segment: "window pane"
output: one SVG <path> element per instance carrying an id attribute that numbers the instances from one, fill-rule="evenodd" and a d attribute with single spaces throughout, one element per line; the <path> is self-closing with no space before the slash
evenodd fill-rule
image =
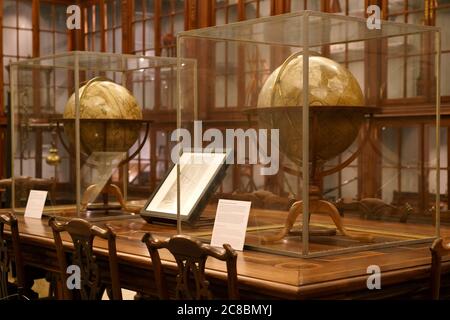
<path id="1" fill-rule="evenodd" d="M 382 144 L 381 148 L 382 154 L 382 167 L 386 167 L 398 166 L 398 156 L 399 158 L 398 151 L 398 132 L 397 128 L 389 127 L 382 127 L 381 130 L 381 135 L 382 139 L 381 140 Z"/>
<path id="2" fill-rule="evenodd" d="M 17 20 L 16 15 L 17 9 L 17 5 L 16 1 L 12 0 L 4 0 L 3 5 L 3 26 L 16 27 L 17 25 Z"/>
<path id="3" fill-rule="evenodd" d="M 52 12 L 52 5 L 48 3 L 43 2 L 41 3 L 40 4 L 40 29 L 48 30 L 52 28 L 53 25 L 52 20 L 53 15 Z"/>
<path id="4" fill-rule="evenodd" d="M 116 0 L 115 2 L 116 6 L 115 11 L 115 22 L 114 20 L 115 26 L 121 26 L 122 24 L 121 17 L 121 13 L 122 9 L 121 6 L 121 2 L 120 0 Z"/>
<path id="5" fill-rule="evenodd" d="M 291 11 L 293 12 L 297 11 L 306 9 L 304 7 L 304 1 L 302 0 L 298 0 L 300 1 L 291 1 Z"/>
<path id="6" fill-rule="evenodd" d="M 96 51 L 100 51 L 101 49 L 101 36 L 100 32 L 98 32 L 94 34 L 94 50 Z"/>
<path id="7" fill-rule="evenodd" d="M 407 97 L 412 97 L 422 95 L 425 93 L 419 91 L 423 90 L 417 86 L 422 86 L 421 79 L 421 62 L 420 57 L 416 56 L 417 57 L 411 57 L 407 59 Z"/>
<path id="8" fill-rule="evenodd" d="M 141 22 L 136 22 L 134 25 L 134 46 L 135 51 L 142 50 L 143 48 L 143 43 L 142 39 L 143 35 L 143 23 Z"/>
<path id="9" fill-rule="evenodd" d="M 25 57 L 32 56 L 32 31 L 30 30 L 19 30 L 18 34 L 19 36 L 19 55 Z"/>
<path id="10" fill-rule="evenodd" d="M 437 189 L 436 176 L 436 170 L 430 170 L 428 176 L 428 190 L 432 195 L 436 194 Z M 440 173 L 440 194 L 442 195 L 446 193 L 447 193 L 447 170 L 440 170 L 439 175 Z M 435 199 L 433 196 L 430 200 L 434 201 Z"/>
<path id="11" fill-rule="evenodd" d="M 153 20 L 149 20 L 145 22 L 145 48 L 142 49 L 145 49 L 153 48 L 155 47 L 154 30 L 154 22 Z"/>
<path id="12" fill-rule="evenodd" d="M 398 173 L 397 169 L 387 168 L 383 168 L 382 171 L 382 186 L 381 190 L 382 194 L 382 200 L 386 202 L 387 203 L 392 203 L 394 191 L 398 191 Z"/>
<path id="13" fill-rule="evenodd" d="M 155 94 L 154 96 L 155 86 L 155 82 L 151 81 L 151 77 L 150 80 L 145 82 L 145 98 L 144 103 L 142 107 L 148 110 L 153 110 L 154 108 L 155 101 L 154 100 Z M 164 94 L 163 94 L 161 99 L 164 106 L 165 99 Z M 161 89 L 163 91 L 164 91 L 162 87 Z"/>
<path id="14" fill-rule="evenodd" d="M 237 99 L 238 93 L 237 89 L 238 87 L 237 80 L 237 76 L 233 74 L 229 74 L 227 77 L 227 88 L 228 92 L 227 96 L 228 100 L 227 103 L 227 107 L 237 107 Z"/>
<path id="15" fill-rule="evenodd" d="M 408 0 L 408 10 L 424 10 L 424 1 L 422 0 Z"/>
<path id="16" fill-rule="evenodd" d="M 424 23 L 424 12 L 418 12 L 416 13 L 409 13 L 408 16 L 408 23 L 420 25 Z"/>
<path id="17" fill-rule="evenodd" d="M 107 30 L 106 33 L 106 51 L 109 52 L 114 52 L 114 46 L 113 48 L 114 41 L 113 43 L 114 31 L 112 30 Z"/>
<path id="18" fill-rule="evenodd" d="M 171 17 L 163 17 L 161 20 L 161 31 L 163 36 L 168 34 L 172 34 L 172 21 Z"/>
<path id="19" fill-rule="evenodd" d="M 245 15 L 246 19 L 252 19 L 257 18 L 257 10 L 256 3 L 248 3 L 250 4 L 246 4 L 245 9 Z"/>
<path id="20" fill-rule="evenodd" d="M 225 106 L 225 80 L 226 78 L 222 76 L 217 76 L 215 79 L 215 104 L 216 108 L 220 108 Z"/>
<path id="21" fill-rule="evenodd" d="M 177 15 L 173 18 L 175 18 L 174 27 L 174 33 L 177 34 L 179 32 L 184 31 L 184 15 L 180 14 L 182 15 Z"/>
<path id="22" fill-rule="evenodd" d="M 307 10 L 321 11 L 320 10 L 320 1 L 312 0 L 308 0 L 307 3 Z M 357 0 L 360 2 L 362 1 Z"/>
<path id="23" fill-rule="evenodd" d="M 450 50 L 450 8 L 446 8 L 448 9 L 441 9 L 436 11 L 436 25 L 441 28 L 442 35 L 441 36 L 442 46 L 442 50 Z"/>
<path id="24" fill-rule="evenodd" d="M 137 82 L 134 82 L 133 85 L 133 94 L 137 101 L 138 105 L 142 106 L 142 108 L 145 108 L 145 106 L 143 102 L 143 82 L 141 81 Z"/>
<path id="25" fill-rule="evenodd" d="M 40 34 L 40 55 L 48 55 L 53 53 L 53 42 L 52 33 L 50 32 L 41 31 Z"/>
<path id="26" fill-rule="evenodd" d="M 401 172 L 401 188 L 402 192 L 418 192 L 419 188 L 418 186 L 419 176 L 419 170 L 417 169 L 402 169 Z"/>
<path id="27" fill-rule="evenodd" d="M 407 36 L 407 48 L 408 54 L 412 55 L 413 54 L 420 54 L 422 49 L 423 34 L 417 34 L 415 35 Z"/>
<path id="28" fill-rule="evenodd" d="M 428 166 L 432 168 L 436 167 L 436 128 L 435 126 L 430 126 L 428 129 L 428 146 L 429 150 L 428 157 Z M 439 150 L 440 160 L 440 164 L 441 168 L 443 167 L 447 167 L 447 127 L 441 127 L 440 132 L 440 146 Z"/>
<path id="29" fill-rule="evenodd" d="M 64 52 L 68 50 L 68 46 L 67 48 L 68 42 L 67 35 L 65 34 L 59 33 L 55 33 L 55 53 L 62 52 Z"/>
<path id="30" fill-rule="evenodd" d="M 260 16 L 262 17 L 269 16 L 270 14 L 270 0 L 261 0 L 260 3 Z M 295 1 L 293 2 L 297 2 L 299 1 Z"/>
<path id="31" fill-rule="evenodd" d="M 134 4 L 134 8 L 135 20 L 140 20 L 144 18 L 143 12 L 143 8 L 142 1 L 144 0 L 135 0 Z"/>
<path id="32" fill-rule="evenodd" d="M 118 28 L 116 29 L 115 30 L 115 52 L 117 53 L 121 53 L 122 51 L 122 28 Z"/>
<path id="33" fill-rule="evenodd" d="M 366 9 L 365 2 L 360 0 L 349 0 L 348 3 L 348 13 L 350 16 L 359 17 L 365 17 Z"/>
<path id="34" fill-rule="evenodd" d="M 354 179 L 358 176 L 358 172 L 357 168 L 353 167 L 345 167 L 341 172 L 343 182 L 348 182 L 342 186 L 342 197 L 345 199 L 354 199 L 357 197 L 358 189 L 358 184 L 356 179 Z"/>
<path id="35" fill-rule="evenodd" d="M 31 1 L 29 0 L 25 1 L 23 0 L 19 2 L 19 8 L 18 6 L 19 12 L 19 18 L 18 25 L 19 23 L 19 28 L 26 28 L 31 29 L 32 27 L 32 8 Z"/>
<path id="36" fill-rule="evenodd" d="M 233 6 L 228 7 L 228 23 L 235 22 L 237 22 L 238 21 L 237 16 L 238 18 L 237 11 L 237 5 L 233 5 Z"/>
<path id="37" fill-rule="evenodd" d="M 106 21 L 107 21 L 106 25 L 108 29 L 111 29 L 113 26 L 113 18 L 114 20 L 113 13 L 113 4 L 111 2 L 106 4 L 106 14 L 107 12 Z"/>
<path id="38" fill-rule="evenodd" d="M 404 12 L 404 0 L 399 0 L 395 1 L 389 1 L 388 4 L 388 11 L 391 15 L 393 13 Z"/>
<path id="39" fill-rule="evenodd" d="M 68 96 L 68 90 L 65 88 L 56 88 L 56 96 L 55 94 L 56 102 L 56 106 L 57 110 L 64 110 L 65 104 L 66 104 L 69 97 Z"/>
<path id="40" fill-rule="evenodd" d="M 3 54 L 6 55 L 11 55 L 16 56 L 17 54 L 17 34 L 16 30 L 12 29 L 3 28 Z"/>
<path id="41" fill-rule="evenodd" d="M 146 18 L 153 18 L 154 16 L 154 0 L 145 0 L 146 2 Z"/>
<path id="42" fill-rule="evenodd" d="M 226 23 L 225 10 L 217 10 L 216 13 L 216 25 L 222 25 Z"/>
<path id="43" fill-rule="evenodd" d="M 56 10 L 56 21 L 55 30 L 61 32 L 67 32 L 67 26 L 66 24 L 67 20 L 67 16 L 66 11 L 67 7 L 65 6 L 57 5 L 55 6 Z"/>
<path id="44" fill-rule="evenodd" d="M 450 53 L 444 53 L 446 54 L 442 54 L 441 68 L 440 72 L 441 76 L 441 95 L 444 96 L 450 96 L 450 84 L 449 86 L 450 80 Z"/>
<path id="45" fill-rule="evenodd" d="M 93 22 L 92 7 L 89 7 L 86 9 L 87 13 L 87 30 L 88 32 L 92 32 L 93 29 L 92 20 Z"/>
<path id="46" fill-rule="evenodd" d="M 360 86 L 362 91 L 364 92 L 365 90 L 364 71 L 364 61 L 360 61 L 356 62 L 351 62 L 348 64 L 348 68 L 350 72 L 354 75 Z"/>
<path id="47" fill-rule="evenodd" d="M 100 14 L 100 7 L 99 5 L 95 5 L 95 31 L 100 31 L 101 29 L 102 18 Z"/>
<path id="48" fill-rule="evenodd" d="M 418 144 L 419 142 L 419 131 L 417 127 L 403 127 L 402 130 L 402 147 L 401 151 L 402 157 L 401 162 L 402 160 L 401 166 L 410 168 L 418 166 L 419 156 Z"/>
<path id="49" fill-rule="evenodd" d="M 404 58 L 396 58 L 394 59 L 388 59 L 388 73 L 387 82 L 388 80 L 387 96 L 389 99 L 394 98 L 399 98 L 403 97 L 403 86 L 404 64 Z"/>

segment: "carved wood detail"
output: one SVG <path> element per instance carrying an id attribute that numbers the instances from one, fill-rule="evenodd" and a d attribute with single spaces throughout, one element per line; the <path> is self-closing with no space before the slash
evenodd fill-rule
<path id="1" fill-rule="evenodd" d="M 164 272 L 158 250 L 163 248 L 168 249 L 175 259 L 178 267 L 176 278 L 176 284 L 175 291 L 176 299 L 188 299 L 193 300 L 210 299 L 214 298 L 209 288 L 209 282 L 205 277 L 205 265 L 208 257 L 211 256 L 215 258 L 226 262 L 227 266 L 228 280 L 228 297 L 231 299 L 238 299 L 239 295 L 237 287 L 237 273 L 236 266 L 237 254 L 228 244 L 224 244 L 223 248 L 215 248 L 201 242 L 185 235 L 176 235 L 163 241 L 154 238 L 150 233 L 146 233 L 141 241 L 147 245 L 152 261 L 158 293 L 161 299 L 168 299 L 169 297 L 166 281 L 164 278 Z"/>
<path id="2" fill-rule="evenodd" d="M 100 300 L 106 287 L 104 280 L 101 276 L 100 268 L 96 261 L 96 257 L 93 252 L 93 242 L 95 237 L 99 237 L 108 241 L 108 249 L 111 286 L 111 298 L 115 300 L 121 300 L 122 298 L 119 279 L 115 235 L 109 227 L 104 228 L 91 224 L 87 221 L 82 219 L 76 218 L 64 223 L 56 221 L 55 217 L 51 217 L 48 224 L 52 227 L 60 271 L 64 289 L 64 299 Z M 66 284 L 68 278 L 67 269 L 68 265 L 66 256 L 61 237 L 61 232 L 66 232 L 70 235 L 73 245 L 73 252 L 71 264 L 80 267 L 80 272 L 81 282 L 79 290 L 69 290 Z"/>

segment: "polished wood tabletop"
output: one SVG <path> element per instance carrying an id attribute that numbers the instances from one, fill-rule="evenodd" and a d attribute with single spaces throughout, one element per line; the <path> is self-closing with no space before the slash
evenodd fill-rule
<path id="1" fill-rule="evenodd" d="M 312 258 L 298 258 L 246 249 L 238 254 L 237 266 L 241 298 L 277 298 L 296 299 L 319 298 L 364 298 L 409 297 L 416 295 L 428 296 L 431 257 L 429 248 L 431 243 L 406 245 Z M 151 295 L 156 294 L 151 266 L 151 260 L 147 250 L 141 239 L 145 232 L 150 232 L 158 238 L 166 238 L 176 233 L 176 226 L 150 224 L 144 221 L 139 215 L 129 219 L 111 219 L 100 223 L 110 227 L 117 235 L 117 245 L 121 285 L 125 288 Z M 37 267 L 51 271 L 57 271 L 57 264 L 53 238 L 47 219 L 31 219 L 18 215 L 19 227 L 25 263 Z M 212 287 L 226 288 L 226 267 L 224 263 L 210 258 L 207 263 L 207 274 Z M 382 290 L 369 290 L 367 286 L 368 272 L 367 268 L 372 265 L 380 266 Z M 99 259 L 107 259 L 106 241 L 95 240 L 95 253 Z M 164 265 L 175 274 L 175 262 L 171 255 L 163 250 L 160 255 Z M 433 226 L 407 226 L 407 231 L 416 234 L 427 234 L 433 231 Z M 380 231 L 397 230 L 397 222 L 380 223 Z M 450 269 L 450 258 L 443 258 L 443 272 L 448 273 Z M 256 215 L 273 217 L 272 211 L 258 210 Z M 69 251 L 71 246 L 67 235 L 63 236 L 64 243 Z M 192 230 L 185 228 L 183 232 L 203 234 L 198 230 Z M 345 220 L 348 226 L 358 228 L 349 218 Z M 442 227 L 443 235 L 450 235 L 450 229 Z M 321 222 L 319 218 L 312 218 L 311 223 Z M 255 221 L 255 211 L 253 211 L 250 221 Z M 282 217 L 276 219 L 282 221 Z"/>

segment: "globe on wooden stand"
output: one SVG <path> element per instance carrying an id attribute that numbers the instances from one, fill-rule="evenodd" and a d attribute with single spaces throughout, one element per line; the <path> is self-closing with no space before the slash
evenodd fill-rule
<path id="1" fill-rule="evenodd" d="M 101 154 L 121 154 L 122 158 L 117 162 L 117 167 L 124 165 L 137 155 L 143 147 L 148 136 L 150 121 L 142 119 L 142 111 L 136 100 L 127 89 L 104 77 L 97 77 L 90 80 L 79 89 L 80 141 L 80 150 L 83 161 L 97 153 L 101 155 L 92 162 L 85 161 L 85 165 L 90 165 L 98 168 L 107 167 L 108 158 L 102 159 Z M 87 187 L 81 198 L 81 210 L 95 210 L 107 213 L 111 210 L 135 211 L 127 206 L 120 188 L 111 182 L 111 171 L 107 177 L 108 183 L 103 187 L 99 184 L 93 184 Z M 60 139 L 64 147 L 72 157 L 75 157 L 75 93 L 69 99 L 65 107 L 63 118 L 56 121 Z M 145 135 L 137 148 L 131 155 L 127 155 L 128 150 L 132 147 L 137 140 L 144 125 L 145 127 Z M 103 196 L 103 204 L 90 204 L 89 201 L 101 192 Z M 108 195 L 114 195 L 120 205 L 108 205 Z M 65 135 L 70 143 L 65 142 L 61 135 L 61 124 L 63 124 Z"/>
<path id="2" fill-rule="evenodd" d="M 308 222 L 311 213 L 324 213 L 329 215 L 341 234 L 357 240 L 372 242 L 374 237 L 365 233 L 353 234 L 345 229 L 340 215 L 335 205 L 321 198 L 322 177 L 336 172 L 348 165 L 359 155 L 360 148 L 348 159 L 330 170 L 322 170 L 325 162 L 344 152 L 355 140 L 367 116 L 375 112 L 376 108 L 364 106 L 364 98 L 358 82 L 348 70 L 339 64 L 327 58 L 313 55 L 309 58 L 309 121 L 310 125 L 309 136 L 310 141 L 309 148 L 310 179 L 309 186 L 310 207 L 308 214 Z M 301 51 L 292 55 L 268 77 L 259 94 L 257 108 L 250 110 L 250 114 L 256 114 L 259 126 L 266 129 L 279 129 L 279 149 L 296 167 L 292 172 L 301 176 L 302 159 L 302 144 L 303 140 L 302 127 L 303 75 L 303 57 Z M 279 234 L 263 238 L 263 242 L 272 242 L 280 240 L 289 234 L 298 216 L 303 213 L 303 201 L 297 201 L 291 207 L 284 227 Z"/>

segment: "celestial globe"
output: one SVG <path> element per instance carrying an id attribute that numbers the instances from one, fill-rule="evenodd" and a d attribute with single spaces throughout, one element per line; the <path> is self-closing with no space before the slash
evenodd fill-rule
<path id="1" fill-rule="evenodd" d="M 98 79 L 94 78 L 79 89 L 80 103 L 80 140 L 81 148 L 88 154 L 95 152 L 124 152 L 128 151 L 138 138 L 140 131 L 141 125 L 133 121 L 142 119 L 142 110 L 133 96 L 126 88 L 111 81 L 102 78 Z M 66 119 L 75 119 L 75 94 L 72 94 L 65 107 L 63 117 Z M 65 122 L 64 129 L 66 134 L 71 142 L 74 143 L 75 139 L 74 121 Z"/>
<path id="2" fill-rule="evenodd" d="M 309 56 L 309 104 L 310 126 L 309 137 L 304 137 L 310 139 L 310 157 L 309 161 L 324 162 L 338 155 L 347 149 L 356 138 L 364 119 L 366 111 L 363 93 L 357 81 L 350 71 L 340 64 L 330 59 L 319 56 Z M 300 166 L 302 161 L 302 143 L 303 139 L 302 126 L 303 85 L 303 57 L 302 53 L 296 53 L 289 58 L 268 77 L 259 93 L 257 105 L 257 114 L 260 125 L 268 129 L 279 129 L 280 150 L 295 164 Z"/>

